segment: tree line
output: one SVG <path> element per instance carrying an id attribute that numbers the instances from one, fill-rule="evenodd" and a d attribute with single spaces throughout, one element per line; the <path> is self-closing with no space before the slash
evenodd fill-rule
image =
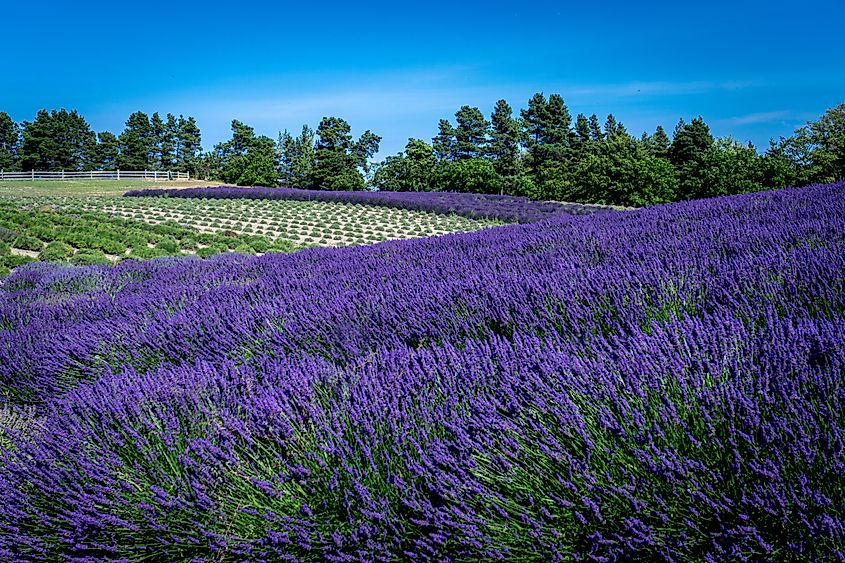
<path id="1" fill-rule="evenodd" d="M 767 150 L 761 155 L 751 143 L 741 143 L 732 138 L 714 138 L 702 117 L 679 121 L 671 137 L 661 126 L 638 137 L 631 135 L 622 123 L 610 113 L 603 122 L 595 115 L 578 114 L 574 120 L 561 95 L 536 93 L 517 116 L 506 100 L 497 101 L 489 119 L 477 107 L 463 106 L 455 114 L 454 122 L 441 118 L 436 136 L 430 142 L 410 138 L 403 152 L 386 158 L 377 168 L 371 183 L 380 190 L 411 191 L 439 190 L 524 195 L 536 199 L 627 205 L 643 205 L 845 179 L 845 103 L 828 110 L 821 118 L 798 129 L 792 136 L 772 140 Z"/>
<path id="2" fill-rule="evenodd" d="M 200 131 L 193 117 L 132 113 L 120 135 L 104 132 L 95 134 L 77 112 L 41 110 L 33 121 L 16 124 L 6 113 L 0 113 L 0 170 L 52 170 L 137 169 L 190 171 L 203 179 L 241 185 L 289 186 L 295 188 L 325 190 L 450 191 L 522 195 L 537 199 L 625 205 L 643 205 L 845 179 L 845 104 L 838 105 L 788 136 L 773 140 L 762 154 L 750 143 L 742 143 L 730 137 L 714 138 L 702 117 L 679 121 L 671 136 L 661 126 L 636 138 L 612 113 L 602 120 L 596 115 L 572 114 L 560 94 L 536 94 L 516 113 L 505 100 L 498 100 L 488 118 L 478 107 L 462 106 L 454 115 L 454 121 L 440 119 L 437 134 L 429 141 L 410 137 L 403 151 L 372 164 L 382 138 L 368 130 L 354 139 L 349 123 L 338 117 L 324 117 L 315 130 L 304 124 L 298 136 L 283 130 L 276 139 L 256 134 L 253 128 L 237 120 L 232 121 L 232 138 L 214 146 L 212 150 L 202 154 Z"/>
<path id="3" fill-rule="evenodd" d="M 107 131 L 95 133 L 83 117 L 76 111 L 41 109 L 33 120 L 17 124 L 6 112 L 0 112 L 0 169 L 8 171 L 50 171 L 133 170 L 196 171 L 202 152 L 200 129 L 193 117 L 175 116 L 169 113 L 163 118 L 156 112 L 150 116 L 140 111 L 130 114 L 120 135 Z"/>

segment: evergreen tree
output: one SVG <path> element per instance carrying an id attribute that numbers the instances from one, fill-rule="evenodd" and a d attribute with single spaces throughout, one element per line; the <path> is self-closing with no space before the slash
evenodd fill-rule
<path id="1" fill-rule="evenodd" d="M 620 136 L 629 136 L 626 129 L 622 123 L 617 120 L 613 114 L 608 114 L 604 127 L 605 137 L 609 139 L 610 138 Z"/>
<path id="2" fill-rule="evenodd" d="M 589 119 L 589 123 L 590 135 L 592 141 L 598 142 L 604 139 L 604 134 L 601 127 L 599 120 L 596 114 L 592 114 Z"/>
<path id="3" fill-rule="evenodd" d="M 359 190 L 364 188 L 365 181 L 358 167 L 366 169 L 368 160 L 378 149 L 380 137 L 367 130 L 357 142 L 353 142 L 350 125 L 343 119 L 335 117 L 324 117 L 318 127 L 315 154 L 316 161 L 311 173 L 311 183 L 313 188 L 327 190 Z"/>
<path id="4" fill-rule="evenodd" d="M 151 142 L 152 151 L 151 152 L 151 168 L 154 170 L 165 170 L 162 146 L 164 142 L 166 124 L 156 111 L 150 118 Z"/>
<path id="5" fill-rule="evenodd" d="M 291 172 L 293 180 L 292 187 L 303 188 L 309 187 L 311 175 L 316 161 L 315 134 L 313 130 L 306 125 L 303 125 L 300 135 L 294 140 L 294 154 L 291 165 Z"/>
<path id="6" fill-rule="evenodd" d="M 590 126 L 587 118 L 583 113 L 579 113 L 576 118 L 575 133 L 575 139 L 579 146 L 587 146 L 591 140 Z"/>
<path id="7" fill-rule="evenodd" d="M 5 112 L 0 112 L 0 170 L 9 171 L 13 171 L 19 169 L 19 155 L 21 146 L 21 135 L 20 128 L 16 122 Z"/>
<path id="8" fill-rule="evenodd" d="M 126 122 L 124 131 L 119 135 L 120 151 L 117 163 L 118 167 L 125 170 L 148 170 L 154 167 L 156 155 L 156 139 L 150 119 L 145 113 L 139 111 L 130 115 Z"/>
<path id="9" fill-rule="evenodd" d="M 651 155 L 657 158 L 668 158 L 671 142 L 668 136 L 662 126 L 658 125 L 654 133 L 651 137 Z"/>
<path id="10" fill-rule="evenodd" d="M 456 145 L 455 153 L 457 159 L 478 158 L 484 155 L 487 138 L 487 131 L 489 124 L 480 110 L 476 107 L 462 106 L 455 114 L 457 124 L 454 130 Z"/>
<path id="11" fill-rule="evenodd" d="M 198 161 L 202 150 L 201 141 L 201 132 L 194 117 L 189 116 L 186 120 L 181 114 L 176 121 L 175 152 L 175 168 L 179 171 L 187 171 L 195 174 L 198 169 Z"/>
<path id="12" fill-rule="evenodd" d="M 544 127 L 548 121 L 547 116 L 547 102 L 545 96 L 541 93 L 536 93 L 528 102 L 528 108 L 520 110 L 525 136 L 526 146 L 530 152 L 535 146 L 543 142 L 544 134 Z"/>
<path id="13" fill-rule="evenodd" d="M 95 159 L 96 136 L 87 123 L 75 110 L 68 112 L 62 109 L 57 111 L 40 110 L 33 122 L 24 122 L 23 131 L 23 142 L 21 148 L 21 167 L 25 170 L 45 170 L 49 171 L 68 170 L 72 171 L 93 169 Z"/>
<path id="14" fill-rule="evenodd" d="M 432 143 L 433 148 L 438 161 L 451 161 L 456 159 L 456 145 L 455 132 L 453 127 L 449 121 L 445 119 L 440 119 L 438 125 L 438 134 L 433 138 Z"/>
<path id="15" fill-rule="evenodd" d="M 519 122 L 513 116 L 513 111 L 510 105 L 504 100 L 498 100 L 491 116 L 491 125 L 490 140 L 487 152 L 491 159 L 495 170 L 504 180 L 503 187 L 520 173 L 520 156 L 519 152 L 520 136 Z"/>
<path id="16" fill-rule="evenodd" d="M 672 142 L 669 148 L 669 159 L 677 166 L 682 166 L 694 160 L 700 154 L 712 146 L 714 141 L 708 127 L 700 115 L 687 125 L 683 119 L 679 120 L 674 133 Z"/>
<path id="17" fill-rule="evenodd" d="M 119 154 L 119 140 L 113 133 L 106 131 L 98 133 L 98 140 L 95 153 L 96 167 L 101 170 L 115 170 L 117 166 L 117 161 Z"/>
<path id="18" fill-rule="evenodd" d="M 179 136 L 179 124 L 174 114 L 168 113 L 163 127 L 158 145 L 159 153 L 159 161 L 160 169 L 170 171 L 176 169 L 176 157 L 180 147 Z"/>
<path id="19" fill-rule="evenodd" d="M 574 133 L 571 128 L 571 115 L 562 97 L 556 93 L 549 96 L 544 115 L 544 123 L 542 127 L 541 141 L 536 151 L 540 156 L 543 166 L 560 165 L 568 161 L 571 157 L 571 145 L 574 137 Z"/>
<path id="20" fill-rule="evenodd" d="M 292 187 L 294 182 L 293 171 L 293 162 L 296 155 L 296 142 L 293 136 L 286 130 L 280 132 L 276 143 L 276 147 L 278 167 L 277 169 L 280 185 L 287 187 Z"/>
<path id="21" fill-rule="evenodd" d="M 365 176 L 369 176 L 370 170 L 370 164 L 369 159 L 378 152 L 379 145 L 381 141 L 381 137 L 373 133 L 369 130 L 366 130 L 357 141 L 353 144 L 351 152 L 355 162 L 356 166 L 362 170 Z"/>

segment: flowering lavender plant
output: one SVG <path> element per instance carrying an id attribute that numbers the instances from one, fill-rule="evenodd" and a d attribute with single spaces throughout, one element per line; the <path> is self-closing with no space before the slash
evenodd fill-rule
<path id="1" fill-rule="evenodd" d="M 0 290 L 0 391 L 16 424 L 0 424 L 0 557 L 11 560 L 196 559 L 371 561 L 393 560 L 684 561 L 842 560 L 845 551 L 845 182 L 582 217 L 558 216 L 533 224 L 349 249 L 311 249 L 290 255 L 171 258 L 82 268 L 36 263 L 14 272 Z"/>

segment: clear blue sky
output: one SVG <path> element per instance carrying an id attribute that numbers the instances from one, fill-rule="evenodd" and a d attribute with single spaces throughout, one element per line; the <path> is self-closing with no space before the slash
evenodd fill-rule
<path id="1" fill-rule="evenodd" d="M 478 106 L 488 116 L 496 100 L 504 97 L 517 111 L 534 92 L 561 93 L 573 113 L 615 114 L 635 135 L 661 124 L 671 133 L 679 117 L 703 116 L 717 136 L 731 135 L 765 148 L 769 138 L 788 134 L 829 107 L 845 101 L 845 47 L 838 29 L 845 20 L 843 0 L 666 2 L 453 2 L 256 2 L 228 2 L 6 2 L 2 10 L 3 69 L 0 73 L 0 108 L 18 121 L 31 120 L 40 107 L 78 109 L 95 129 L 119 133 L 132 110 L 194 115 L 201 126 L 205 148 L 229 137 L 229 123 L 234 117 L 275 138 L 283 128 L 297 132 L 305 122 L 314 128 L 324 114 L 347 118 L 357 135 L 368 128 L 383 136 L 381 156 L 399 151 L 410 136 L 431 140 L 439 118 L 450 117 L 463 104 Z"/>

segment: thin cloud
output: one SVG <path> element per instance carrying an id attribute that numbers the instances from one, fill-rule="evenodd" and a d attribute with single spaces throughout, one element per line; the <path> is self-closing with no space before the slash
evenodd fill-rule
<path id="1" fill-rule="evenodd" d="M 716 122 L 721 125 L 736 126 L 748 125 L 764 123 L 779 122 L 789 120 L 793 120 L 794 116 L 788 110 L 777 110 L 779 111 L 760 112 L 752 113 L 740 116 L 736 116 L 720 120 Z"/>

